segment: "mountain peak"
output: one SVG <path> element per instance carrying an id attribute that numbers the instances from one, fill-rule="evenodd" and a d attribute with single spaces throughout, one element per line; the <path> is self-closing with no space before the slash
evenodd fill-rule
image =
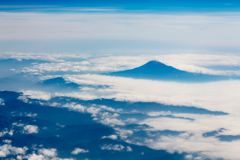
<path id="1" fill-rule="evenodd" d="M 165 64 L 160 62 L 156 60 L 152 60 L 150 61 L 143 65 L 143 66 L 147 65 L 148 66 L 156 66 L 161 67 L 159 66 L 164 66 L 171 67 L 166 65 Z M 141 67 L 142 67 L 142 66 L 141 65 Z"/>

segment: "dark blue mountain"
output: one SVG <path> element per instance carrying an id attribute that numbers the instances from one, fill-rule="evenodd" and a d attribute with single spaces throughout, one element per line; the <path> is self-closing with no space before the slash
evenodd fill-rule
<path id="1" fill-rule="evenodd" d="M 228 80 L 232 78 L 238 78 L 240 77 L 235 77 L 221 76 L 211 75 L 196 73 L 186 72 L 164 64 L 158 61 L 153 60 L 139 67 L 133 69 L 122 71 L 109 73 L 111 74 L 108 75 L 117 76 L 144 79 L 162 80 L 167 81 L 171 81 L 190 82 L 206 82 L 211 81 Z"/>
<path id="2" fill-rule="evenodd" d="M 60 77 L 56 77 L 56 78 L 49 79 L 42 81 L 39 82 L 34 86 L 41 87 L 52 89 L 59 90 L 68 89 L 75 90 L 79 88 L 79 85 L 75 83 L 66 81 L 64 78 Z"/>
<path id="3" fill-rule="evenodd" d="M 68 81 L 61 77 L 57 77 L 55 78 L 49 79 L 42 81 L 40 81 L 31 88 L 43 91 L 47 91 L 51 92 L 60 91 L 66 92 L 67 91 L 74 91 L 78 90 L 83 87 L 98 88 L 106 88 L 110 86 L 104 85 L 80 85 L 76 83 Z"/>

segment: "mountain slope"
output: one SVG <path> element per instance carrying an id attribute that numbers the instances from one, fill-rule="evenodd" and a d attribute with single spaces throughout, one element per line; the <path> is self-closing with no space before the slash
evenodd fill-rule
<path id="1" fill-rule="evenodd" d="M 208 75 L 204 74 L 192 73 L 176 69 L 176 68 L 169 66 L 166 65 L 160 62 L 153 60 L 139 67 L 132 69 L 123 71 L 115 72 L 110 73 L 110 75 L 115 76 L 127 77 L 145 79 L 164 80 L 168 81 L 172 81 L 191 82 L 205 82 L 209 81 L 228 80 L 232 78 L 233 77 L 224 76 Z"/>

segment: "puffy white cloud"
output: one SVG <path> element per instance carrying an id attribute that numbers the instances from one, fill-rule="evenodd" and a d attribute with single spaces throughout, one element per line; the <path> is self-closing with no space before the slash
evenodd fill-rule
<path id="1" fill-rule="evenodd" d="M 21 93 L 22 91 L 24 95 L 32 99 L 34 99 L 47 100 L 51 99 L 51 94 L 49 93 L 37 91 L 27 90 L 21 90 Z M 21 95 L 19 98 L 20 99 L 22 99 L 26 101 L 24 97 L 23 99 Z"/>
<path id="2" fill-rule="evenodd" d="M 42 155 L 38 155 L 34 153 L 30 155 L 29 154 L 28 160 L 45 160 L 45 157 Z"/>
<path id="3" fill-rule="evenodd" d="M 93 117 L 97 116 L 95 115 L 98 114 L 101 109 L 99 108 L 93 107 L 91 107 L 87 109 L 87 112 L 92 114 Z"/>
<path id="4" fill-rule="evenodd" d="M 23 127 L 24 125 L 25 124 L 15 122 L 11 124 L 14 126 Z"/>
<path id="5" fill-rule="evenodd" d="M 0 131 L 0 137 L 4 137 L 4 135 L 8 134 L 12 136 L 13 134 L 14 129 L 13 131 L 12 128 L 9 132 L 8 129 L 4 129 L 1 133 Z"/>
<path id="6" fill-rule="evenodd" d="M 29 101 L 27 96 L 25 95 L 21 96 L 20 95 L 17 99 L 21 100 L 26 103 L 30 102 Z"/>
<path id="7" fill-rule="evenodd" d="M 38 151 L 38 153 L 37 155 L 34 151 L 32 154 L 25 155 L 19 158 L 29 159 L 27 160 L 73 160 L 73 158 L 61 158 L 57 157 L 57 150 L 55 148 L 47 149 L 45 148 L 40 149 L 36 150 Z"/>
<path id="8" fill-rule="evenodd" d="M 36 117 L 37 115 L 37 113 L 31 114 L 33 113 L 29 113 L 25 116 L 32 117 Z"/>
<path id="9" fill-rule="evenodd" d="M 128 130 L 120 128 L 114 128 L 117 132 L 117 133 L 121 138 L 122 139 L 126 140 L 124 139 L 126 139 L 133 134 L 133 131 L 132 130 Z"/>
<path id="10" fill-rule="evenodd" d="M 125 151 L 130 152 L 132 152 L 133 151 L 131 147 L 129 146 L 127 146 L 127 150 Z"/>
<path id="11" fill-rule="evenodd" d="M 20 148 L 16 147 L 13 147 L 13 146 L 9 144 L 5 144 L 5 145 L 0 146 L 0 157 L 5 157 L 9 155 L 15 155 L 20 154 L 24 155 L 28 149 L 27 147 Z"/>
<path id="12" fill-rule="evenodd" d="M 39 129 L 38 130 L 38 126 L 34 125 L 28 125 L 24 126 L 23 130 L 24 128 L 24 133 L 28 134 L 37 133 L 38 133 Z"/>
<path id="13" fill-rule="evenodd" d="M 40 149 L 39 148 L 38 153 L 48 157 L 53 157 L 57 156 L 57 150 L 53 148 L 52 149 L 48 149 L 42 148 L 44 149 Z"/>
<path id="14" fill-rule="evenodd" d="M 123 149 L 126 148 L 122 145 L 117 145 L 119 144 L 114 145 L 110 144 L 109 145 L 105 144 L 102 146 L 101 145 L 101 149 L 104 150 L 110 150 L 119 151 L 123 151 Z"/>
<path id="15" fill-rule="evenodd" d="M 111 135 L 109 136 L 103 136 L 102 139 L 109 138 L 115 140 L 118 138 L 118 135 Z"/>
<path id="16" fill-rule="evenodd" d="M 100 121 L 102 124 L 109 125 L 113 127 L 116 125 L 124 126 L 125 124 L 123 121 L 115 118 L 106 118 Z"/>
<path id="17" fill-rule="evenodd" d="M 73 102 L 72 103 L 68 103 L 63 105 L 62 107 L 65 107 L 70 109 L 73 110 L 80 112 L 84 112 L 86 108 L 86 107 L 79 104 L 77 104 Z"/>
<path id="18" fill-rule="evenodd" d="M 80 153 L 88 153 L 89 151 L 90 150 L 85 150 L 80 148 L 76 148 L 70 153 L 76 155 Z"/>
<path id="19" fill-rule="evenodd" d="M 6 143 L 10 144 L 12 141 L 7 139 L 3 140 L 4 143 Z"/>

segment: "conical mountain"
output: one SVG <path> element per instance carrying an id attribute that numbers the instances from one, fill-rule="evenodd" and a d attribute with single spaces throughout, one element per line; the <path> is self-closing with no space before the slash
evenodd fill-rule
<path id="1" fill-rule="evenodd" d="M 171 81 L 190 82 L 202 82 L 215 81 L 224 80 L 228 80 L 232 77 L 224 76 L 220 76 L 203 74 L 195 73 L 188 72 L 177 69 L 171 66 L 165 65 L 165 64 L 155 60 L 152 60 L 141 66 L 133 69 L 123 71 L 115 72 L 110 73 L 110 75 L 115 76 L 127 77 L 141 79 L 149 79 L 158 80 Z"/>

